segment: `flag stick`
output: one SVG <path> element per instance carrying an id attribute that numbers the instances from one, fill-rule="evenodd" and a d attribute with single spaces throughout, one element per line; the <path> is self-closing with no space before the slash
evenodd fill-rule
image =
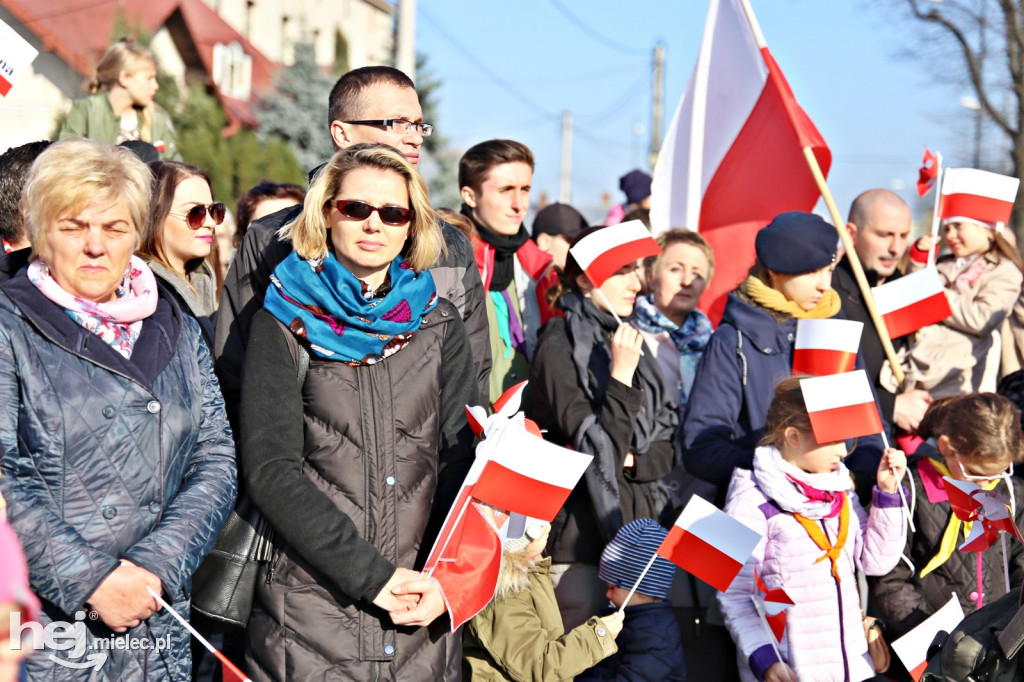
<path id="1" fill-rule="evenodd" d="M 803 152 L 814 179 L 825 202 L 843 244 L 846 256 L 848 258 L 863 299 L 873 323 L 877 331 L 886 356 L 890 363 L 894 376 L 902 387 L 905 378 L 905 374 L 897 359 L 896 353 L 884 322 L 879 313 L 859 259 L 854 249 L 853 244 L 827 185 L 823 174 L 810 146 L 804 146 Z"/>
<path id="2" fill-rule="evenodd" d="M 1007 593 L 1011 590 L 1008 562 L 1008 554 L 1006 536 L 1006 532 L 1001 532 L 1000 535 L 1002 552 L 1004 573 L 1004 577 Z"/>
<path id="3" fill-rule="evenodd" d="M 768 636 L 773 650 L 778 660 L 782 663 L 783 659 L 777 645 L 775 636 L 770 627 L 767 621 L 766 614 L 762 603 L 756 594 L 751 594 L 750 596 L 760 620 L 762 626 L 765 632 Z"/>
<path id="4" fill-rule="evenodd" d="M 916 528 L 915 528 L 903 488 L 900 481 L 897 481 L 897 489 L 901 499 L 901 505 L 903 510 L 906 514 L 909 526 L 911 532 L 916 532 Z M 883 429 L 880 435 L 883 441 L 883 446 L 886 451 L 891 447 L 886 434 Z M 890 471 L 894 477 L 896 476 L 895 469 L 890 469 Z"/>
<path id="5" fill-rule="evenodd" d="M 941 164 L 941 153 L 936 153 L 936 162 L 939 166 L 936 178 L 935 192 L 936 192 L 933 217 L 931 229 L 932 243 L 932 247 L 929 251 L 928 256 L 927 265 L 930 266 L 934 265 L 937 249 L 937 239 L 940 223 L 940 207 L 942 182 L 944 170 Z"/>
<path id="6" fill-rule="evenodd" d="M 459 522 L 464 515 L 469 506 L 473 500 L 472 495 L 467 495 L 466 500 L 462 507 L 459 511 L 454 522 L 438 553 L 438 558 L 432 566 L 424 567 L 421 573 L 422 578 L 429 578 L 437 563 L 440 562 L 445 550 L 454 534 L 454 530 L 458 527 Z"/>
<path id="7" fill-rule="evenodd" d="M 624 601 L 618 610 L 619 613 L 623 612 L 625 607 L 629 602 L 640 584 L 652 566 L 658 555 L 656 551 L 655 553 L 650 559 Z"/>
<path id="8" fill-rule="evenodd" d="M 174 609 L 158 594 L 150 587 L 146 586 L 147 592 L 164 608 L 176 619 L 207 649 L 216 656 L 217 650 Z"/>
<path id="9" fill-rule="evenodd" d="M 608 310 L 620 326 L 625 323 L 616 312 L 601 289 L 595 285 L 593 291 L 597 293 L 608 308 Z M 641 357 L 645 355 L 641 348 L 640 353 Z M 591 282 L 593 284 L 592 279 Z"/>

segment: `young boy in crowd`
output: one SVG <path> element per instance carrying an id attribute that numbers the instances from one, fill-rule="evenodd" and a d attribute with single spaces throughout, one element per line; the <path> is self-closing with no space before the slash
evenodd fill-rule
<path id="1" fill-rule="evenodd" d="M 506 542 L 495 596 L 491 603 L 466 626 L 463 637 L 464 651 L 463 678 L 471 682 L 501 680 L 554 682 L 573 679 L 578 674 L 616 651 L 615 639 L 622 628 L 623 617 L 620 613 L 592 619 L 565 634 L 550 575 L 550 558 L 539 558 L 547 543 L 550 524 L 537 519 L 527 519 L 523 536 Z"/>
<path id="2" fill-rule="evenodd" d="M 622 631 L 617 639 L 618 651 L 581 675 L 576 680 L 686 681 L 686 676 L 681 634 L 667 598 L 675 573 L 675 565 L 658 556 L 624 608 L 625 619 Z M 608 599 L 617 609 L 621 607 L 646 566 L 666 536 L 667 531 L 654 520 L 642 518 L 625 525 L 602 552 L 598 576 L 608 584 Z"/>

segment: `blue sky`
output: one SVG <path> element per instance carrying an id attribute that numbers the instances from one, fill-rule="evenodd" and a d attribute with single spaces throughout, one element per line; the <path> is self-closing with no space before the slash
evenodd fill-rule
<path id="1" fill-rule="evenodd" d="M 542 191 L 557 200 L 561 111 L 574 112 L 573 204 L 597 205 L 604 190 L 621 202 L 616 179 L 633 167 L 645 167 L 650 136 L 650 76 L 653 45 L 660 41 L 666 45 L 666 127 L 689 79 L 697 55 L 707 8 L 707 0 L 632 0 L 561 0 L 562 4 L 602 40 L 573 23 L 556 7 L 560 0 L 522 0 L 504 3 L 457 0 L 418 0 L 417 50 L 428 55 L 430 69 L 442 82 L 437 125 L 460 151 L 486 138 L 509 137 L 524 142 L 536 153 L 535 201 Z M 880 185 L 898 190 L 920 212 L 913 187 L 924 146 L 942 151 L 948 163 L 968 164 L 973 148 L 973 117 L 957 103 L 968 88 L 934 83 L 919 63 L 898 56 L 918 34 L 917 28 L 894 9 L 897 4 L 875 0 L 751 0 L 768 45 L 801 103 L 828 143 L 834 156 L 828 183 L 843 214 L 859 191 Z M 960 68 L 956 55 L 950 55 L 951 69 Z"/>

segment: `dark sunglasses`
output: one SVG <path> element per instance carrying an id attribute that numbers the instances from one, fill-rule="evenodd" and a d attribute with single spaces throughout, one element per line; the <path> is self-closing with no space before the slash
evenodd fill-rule
<path id="1" fill-rule="evenodd" d="M 188 227 L 193 230 L 198 229 L 204 224 L 208 212 L 215 225 L 219 225 L 223 223 L 226 213 L 226 207 L 224 203 L 220 202 L 216 202 L 208 206 L 202 205 L 195 205 L 184 214 L 169 213 L 169 215 L 185 220 Z"/>
<path id="2" fill-rule="evenodd" d="M 386 206 L 378 207 L 360 200 L 332 200 L 327 204 L 336 208 L 341 215 L 347 218 L 355 220 L 366 220 L 376 210 L 382 223 L 391 226 L 401 226 L 410 222 L 415 216 L 414 210 L 397 206 Z"/>

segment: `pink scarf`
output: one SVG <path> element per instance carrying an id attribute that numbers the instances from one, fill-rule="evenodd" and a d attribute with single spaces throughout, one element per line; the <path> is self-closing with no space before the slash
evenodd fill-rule
<path id="1" fill-rule="evenodd" d="M 33 285 L 50 300 L 62 308 L 79 325 L 98 336 L 126 358 L 130 359 L 134 344 L 140 334 L 143 320 L 151 315 L 156 309 L 158 297 L 156 280 L 150 268 L 138 256 L 132 256 L 123 280 L 116 292 L 117 300 L 100 303 L 85 300 L 69 293 L 54 280 L 47 265 L 39 260 L 31 262 L 28 271 L 28 276 Z"/>

